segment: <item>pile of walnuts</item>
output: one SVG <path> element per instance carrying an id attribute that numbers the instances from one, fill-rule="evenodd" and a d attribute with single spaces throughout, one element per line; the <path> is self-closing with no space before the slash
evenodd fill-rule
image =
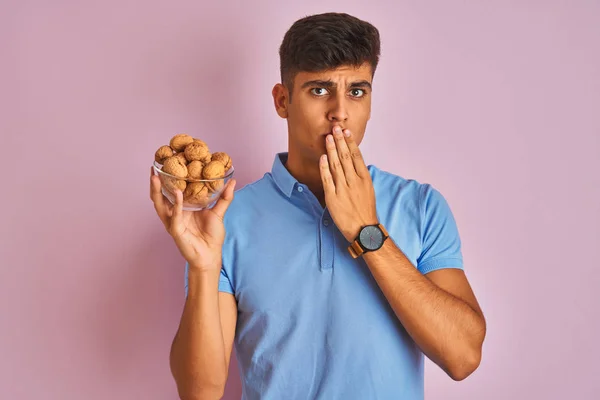
<path id="1" fill-rule="evenodd" d="M 211 153 L 206 143 L 187 134 L 178 134 L 171 138 L 169 145 L 162 146 L 155 152 L 155 161 L 162 165 L 162 171 L 177 178 L 171 178 L 161 174 L 162 183 L 166 189 L 173 193 L 175 189 L 183 190 L 184 201 L 188 203 L 201 204 L 211 199 L 212 194 L 222 189 L 224 182 L 223 178 L 232 165 L 232 161 L 229 155 L 224 152 Z M 197 180 L 210 180 L 217 179 L 210 181 L 194 181 Z"/>

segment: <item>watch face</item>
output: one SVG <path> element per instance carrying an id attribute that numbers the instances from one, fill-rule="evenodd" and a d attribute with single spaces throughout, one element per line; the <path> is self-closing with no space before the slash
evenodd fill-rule
<path id="1" fill-rule="evenodd" d="M 377 250 L 382 246 L 383 242 L 383 234 L 381 230 L 376 226 L 367 226 L 362 229 L 359 236 L 359 240 L 363 247 L 369 250 Z"/>

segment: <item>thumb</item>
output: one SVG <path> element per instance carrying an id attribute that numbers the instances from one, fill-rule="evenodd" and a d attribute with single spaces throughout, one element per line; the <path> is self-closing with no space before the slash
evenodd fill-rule
<path id="1" fill-rule="evenodd" d="M 212 211 L 218 215 L 221 220 L 223 220 L 225 213 L 234 197 L 234 191 L 236 183 L 236 179 L 231 179 L 227 184 L 226 188 L 223 191 L 220 197 L 214 206 L 213 205 Z"/>

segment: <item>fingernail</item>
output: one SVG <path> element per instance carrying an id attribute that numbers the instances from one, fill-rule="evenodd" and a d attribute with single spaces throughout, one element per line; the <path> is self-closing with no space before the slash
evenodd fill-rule
<path id="1" fill-rule="evenodd" d="M 327 138 L 326 138 L 329 143 L 333 143 L 333 136 L 331 135 L 327 135 Z"/>
<path id="2" fill-rule="evenodd" d="M 349 130 L 345 130 L 344 133 L 344 134 L 346 137 L 350 137 L 350 132 Z"/>
<path id="3" fill-rule="evenodd" d="M 339 126 L 335 126 L 337 127 L 334 127 L 334 132 L 339 133 L 341 133 L 341 128 Z"/>

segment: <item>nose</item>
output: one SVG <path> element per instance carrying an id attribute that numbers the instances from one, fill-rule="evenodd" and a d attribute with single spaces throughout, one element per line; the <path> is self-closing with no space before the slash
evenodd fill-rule
<path id="1" fill-rule="evenodd" d="M 330 122 L 340 122 L 348 120 L 348 111 L 346 102 L 347 100 L 343 94 L 340 96 L 332 96 L 331 103 L 329 108 L 327 117 Z"/>

